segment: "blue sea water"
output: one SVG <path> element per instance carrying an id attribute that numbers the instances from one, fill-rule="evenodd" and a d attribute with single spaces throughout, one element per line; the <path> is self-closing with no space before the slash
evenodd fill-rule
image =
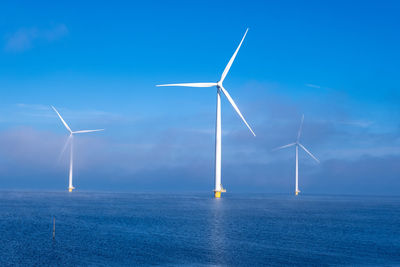
<path id="1" fill-rule="evenodd" d="M 187 266 L 271 266 L 296 265 L 300 266 L 365 265 L 389 266 L 400 265 L 400 197 L 316 196 L 252 195 L 224 194 L 222 199 L 213 199 L 211 194 L 149 194 L 66 192 L 0 192 L 0 266 L 134 266 L 138 265 Z M 56 219 L 56 237 L 52 239 L 53 215 Z"/>

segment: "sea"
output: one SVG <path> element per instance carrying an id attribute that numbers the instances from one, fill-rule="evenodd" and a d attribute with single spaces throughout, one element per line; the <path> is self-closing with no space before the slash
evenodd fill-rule
<path id="1" fill-rule="evenodd" d="M 0 266 L 284 266 L 400 266 L 400 197 L 300 195 L 244 194 L 225 193 L 221 199 L 214 199 L 211 193 L 172 194 L 72 192 L 28 192 L 4 191 L 0 194 Z M 53 237 L 54 220 L 55 224 L 55 236 Z"/>

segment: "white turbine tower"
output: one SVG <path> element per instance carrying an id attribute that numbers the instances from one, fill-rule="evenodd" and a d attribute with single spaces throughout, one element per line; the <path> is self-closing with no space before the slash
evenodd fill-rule
<path id="1" fill-rule="evenodd" d="M 75 189 L 75 186 L 74 188 L 72 182 L 73 178 L 73 138 L 74 134 L 87 133 L 92 132 L 103 131 L 104 129 L 89 130 L 73 131 L 70 128 L 61 116 L 54 106 L 51 106 L 58 116 L 70 134 L 62 152 L 64 152 L 69 142 L 70 142 L 70 160 L 69 179 L 69 185 L 68 189 L 70 193 L 74 189 Z"/>
<path id="2" fill-rule="evenodd" d="M 299 142 L 301 134 L 303 122 L 304 120 L 304 116 L 303 114 L 301 121 L 300 127 L 298 133 L 297 139 L 295 143 L 293 143 L 279 147 L 273 150 L 279 150 L 285 148 L 292 147 L 290 146 L 295 146 L 296 154 L 296 170 L 295 177 L 296 175 L 295 186 L 295 195 L 298 195 L 299 191 L 300 193 L 298 186 L 298 148 L 300 147 L 307 153 L 318 163 L 321 162 L 313 155 L 312 155 L 310 151 L 309 151 Z"/>
<path id="3" fill-rule="evenodd" d="M 215 182 L 214 195 L 216 198 L 220 198 L 222 192 L 226 192 L 221 183 L 221 90 L 237 113 L 243 121 L 254 136 L 255 134 L 241 113 L 239 109 L 232 98 L 228 92 L 223 86 L 223 82 L 230 69 L 233 62 L 243 42 L 248 31 L 247 29 L 239 45 L 224 70 L 220 79 L 217 83 L 213 82 L 205 83 L 186 83 L 172 84 L 156 85 L 159 86 L 171 86 L 194 87 L 217 87 L 217 99 L 216 120 L 216 124 L 215 163 Z"/>

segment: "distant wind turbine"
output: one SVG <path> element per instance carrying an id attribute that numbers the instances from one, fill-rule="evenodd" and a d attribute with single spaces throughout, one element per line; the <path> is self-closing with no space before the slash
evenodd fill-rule
<path id="1" fill-rule="evenodd" d="M 170 84 L 156 85 L 159 86 L 171 86 L 194 87 L 212 87 L 216 86 L 217 90 L 217 102 L 216 123 L 216 127 L 215 160 L 215 183 L 214 194 L 215 198 L 220 198 L 222 192 L 226 192 L 221 183 L 221 90 L 237 113 L 243 121 L 254 136 L 255 134 L 241 113 L 239 109 L 232 98 L 228 92 L 223 86 L 223 82 L 228 73 L 235 58 L 243 42 L 248 31 L 247 29 L 239 45 L 224 70 L 220 79 L 217 83 L 213 82 L 205 83 L 186 83 Z"/>
<path id="2" fill-rule="evenodd" d="M 301 121 L 300 127 L 298 133 L 296 142 L 279 147 L 273 150 L 278 150 L 294 146 L 296 147 L 296 172 L 295 177 L 295 195 L 298 195 L 300 192 L 298 188 L 298 147 L 300 147 L 307 153 L 318 163 L 321 162 L 313 155 L 312 155 L 310 151 L 309 151 L 299 142 L 301 134 L 303 122 L 304 120 L 304 116 L 303 114 Z"/>
<path id="3" fill-rule="evenodd" d="M 59 113 L 54 106 L 51 106 L 58 116 L 70 134 L 64 147 L 62 151 L 62 153 L 64 152 L 67 147 L 67 146 L 70 142 L 70 160 L 69 179 L 69 187 L 68 189 L 70 193 L 74 188 L 72 183 L 73 177 L 73 138 L 74 134 L 87 133 L 92 132 L 103 131 L 104 129 L 89 130 L 73 131 L 70 128 Z"/>

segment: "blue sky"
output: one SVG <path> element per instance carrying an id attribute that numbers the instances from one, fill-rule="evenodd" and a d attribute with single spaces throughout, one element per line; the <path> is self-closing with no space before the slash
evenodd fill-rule
<path id="1" fill-rule="evenodd" d="M 399 194 L 400 178 L 400 38 L 398 33 L 400 5 L 395 1 L 248 1 L 182 1 L 100 2 L 5 1 L 0 12 L 0 189 L 64 190 L 67 185 L 67 156 L 58 157 L 68 134 L 50 107 L 55 105 L 73 129 L 106 128 L 106 132 L 76 137 L 76 187 L 82 190 L 145 191 L 211 191 L 213 187 L 214 135 L 216 94 L 214 88 L 156 88 L 155 84 L 175 82 L 216 82 L 248 26 L 249 32 L 224 83 L 258 137 L 253 137 L 226 100 L 222 99 L 223 147 L 222 184 L 231 192 L 293 193 L 294 187 L 294 150 L 271 152 L 272 148 L 295 141 L 301 115 L 306 114 L 302 142 L 322 161 L 318 166 L 304 153 L 300 153 L 300 191 L 310 193 L 361 194 Z"/>

